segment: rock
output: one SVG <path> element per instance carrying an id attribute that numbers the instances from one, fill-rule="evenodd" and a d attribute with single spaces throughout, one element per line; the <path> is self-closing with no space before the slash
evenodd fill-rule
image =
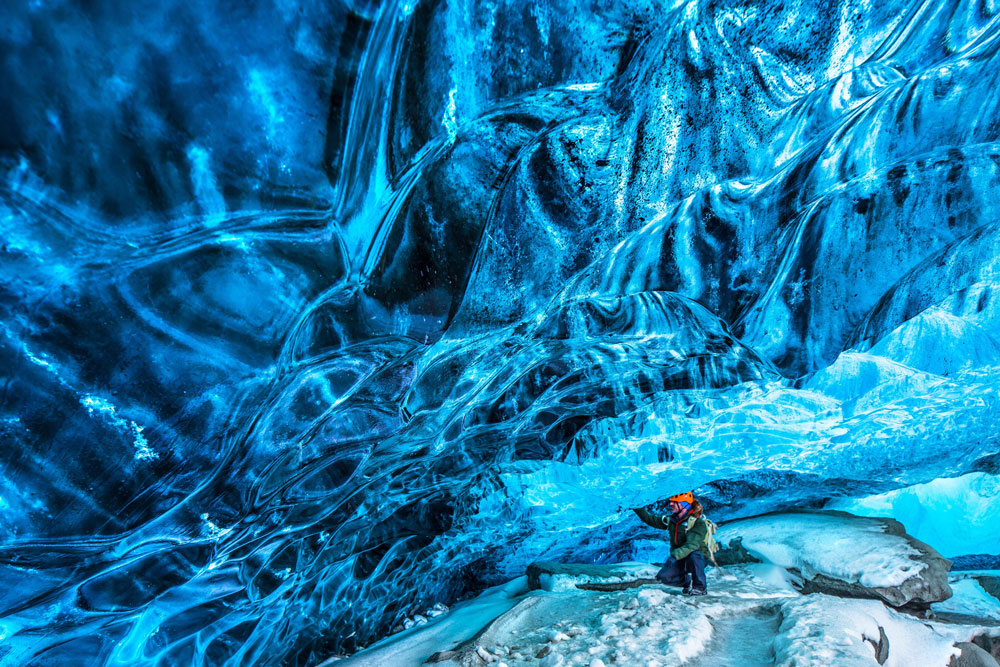
<path id="1" fill-rule="evenodd" d="M 746 563 L 760 563 L 760 559 L 756 558 L 745 549 L 742 543 L 742 538 L 737 538 L 725 546 L 720 545 L 720 549 L 715 555 L 716 563 L 720 566 L 724 566 Z"/>
<path id="2" fill-rule="evenodd" d="M 992 636 L 988 634 L 980 634 L 972 638 L 972 643 L 973 643 L 988 653 L 996 660 L 1000 663 L 1000 635 L 996 636 Z"/>
<path id="3" fill-rule="evenodd" d="M 1000 667 L 1000 663 L 987 652 L 975 644 L 968 642 L 961 642 L 954 645 L 962 651 L 958 656 L 953 656 L 949 663 L 949 667 Z"/>
<path id="4" fill-rule="evenodd" d="M 1000 577 L 989 575 L 980 575 L 973 577 L 987 593 L 1000 600 Z"/>
<path id="5" fill-rule="evenodd" d="M 987 554 L 972 554 L 968 555 L 956 556 L 953 559 L 953 569 L 964 570 L 1000 570 L 1000 556 Z"/>
<path id="6" fill-rule="evenodd" d="M 442 651 L 438 651 L 429 656 L 425 662 L 426 663 L 438 663 L 447 661 L 461 655 L 461 651 L 451 650 L 446 650 Z"/>
<path id="7" fill-rule="evenodd" d="M 875 517 L 860 517 L 843 512 L 802 510 L 761 515 L 724 524 L 716 536 L 722 546 L 736 557 L 743 553 L 783 567 L 801 578 L 801 590 L 806 593 L 823 593 L 845 597 L 878 599 L 893 607 L 911 610 L 926 610 L 930 604 L 947 599 L 953 594 L 947 581 L 951 563 L 929 546 L 907 534 L 902 524 L 892 519 Z"/>
<path id="8" fill-rule="evenodd" d="M 869 642 L 873 647 L 875 651 L 875 658 L 879 665 L 884 665 L 888 659 L 889 653 L 889 641 L 883 626 L 879 626 L 879 637 L 877 642 L 873 639 L 865 637 L 865 641 Z"/>

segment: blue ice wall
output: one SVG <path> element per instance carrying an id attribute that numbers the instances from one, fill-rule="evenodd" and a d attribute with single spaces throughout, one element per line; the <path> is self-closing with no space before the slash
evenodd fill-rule
<path id="1" fill-rule="evenodd" d="M 1000 331 L 1000 112 L 1000 25 L 993 4 L 976 2 L 517 2 L 458 0 L 373 3 L 29 3 L 0 9 L 0 260 L 0 665 L 311 665 L 384 636 L 406 616 L 519 574 L 532 559 L 607 560 L 634 557 L 643 530 L 624 509 L 696 487 L 716 518 L 873 493 L 973 471 L 999 473 Z"/>

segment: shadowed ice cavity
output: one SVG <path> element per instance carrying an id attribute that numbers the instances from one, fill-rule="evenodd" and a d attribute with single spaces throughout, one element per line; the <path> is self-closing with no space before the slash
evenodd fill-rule
<path id="1" fill-rule="evenodd" d="M 3 66 L 11 91 L 3 101 L 0 273 L 0 664 L 309 664 L 378 639 L 406 616 L 518 574 L 535 559 L 610 560 L 653 557 L 648 533 L 625 510 L 695 486 L 716 519 L 873 493 L 982 468 L 998 454 L 997 226 L 998 28 L 990 8 L 977 3 L 534 3 L 482 1 L 383 4 L 216 6 L 77 10 L 58 3 L 4 9 Z"/>

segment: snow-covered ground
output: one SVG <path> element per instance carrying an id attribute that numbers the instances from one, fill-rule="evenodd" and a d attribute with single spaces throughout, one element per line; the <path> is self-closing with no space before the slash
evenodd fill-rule
<path id="1" fill-rule="evenodd" d="M 981 627 L 930 622 L 894 611 L 877 601 L 839 598 L 823 595 L 808 595 L 782 604 L 783 620 L 774 641 L 777 665 L 794 665 L 798 667 L 857 667 L 877 665 L 876 650 L 883 631 L 888 641 L 887 667 L 915 667 L 948 666 L 952 656 L 960 653 L 954 643 L 968 641 L 987 630 Z"/>
<path id="2" fill-rule="evenodd" d="M 991 650 L 1000 651 L 1000 582 L 992 572 L 947 574 L 948 562 L 904 532 L 902 525 L 891 520 L 832 513 L 802 511 L 764 515 L 727 524 L 716 534 L 724 546 L 740 540 L 747 553 L 764 561 L 708 569 L 709 595 L 695 598 L 655 581 L 657 566 L 645 563 L 601 565 L 533 563 L 524 576 L 451 608 L 448 612 L 414 625 L 345 660 L 332 659 L 323 664 L 350 667 L 402 667 L 425 664 L 509 667 L 608 667 L 615 665 L 651 667 L 756 667 L 764 664 L 803 667 L 842 667 L 884 665 L 892 667 L 948 667 L 953 656 L 963 654 L 963 666 L 1000 667 L 976 647 L 964 644 L 977 637 Z M 928 618 L 920 619 L 888 606 L 926 607 L 933 602 Z M 737 557 L 741 551 L 730 549 L 719 554 Z"/>
<path id="3" fill-rule="evenodd" d="M 803 667 L 845 667 L 878 665 L 876 658 L 879 644 L 887 642 L 885 665 L 892 667 L 947 666 L 952 656 L 961 653 L 954 645 L 984 634 L 1000 636 L 1000 625 L 971 625 L 922 620 L 893 610 L 876 600 L 844 599 L 821 594 L 803 595 L 796 591 L 784 569 L 771 564 L 745 564 L 709 570 L 709 596 L 685 597 L 678 589 L 654 584 L 612 592 L 571 590 L 564 573 L 557 591 L 525 590 L 523 579 L 504 589 L 496 589 L 438 619 L 390 638 L 346 660 L 334 663 L 339 667 L 370 667 L 419 665 L 431 658 L 431 665 L 494 665 L 498 667 L 608 667 L 612 665 L 714 667 L 756 667 L 763 664 Z M 621 568 L 631 568 L 636 578 L 648 577 L 649 566 L 620 564 L 616 578 L 623 580 Z M 593 583 L 593 573 L 582 575 L 580 583 Z M 497 617 L 483 624 L 486 609 Z"/>

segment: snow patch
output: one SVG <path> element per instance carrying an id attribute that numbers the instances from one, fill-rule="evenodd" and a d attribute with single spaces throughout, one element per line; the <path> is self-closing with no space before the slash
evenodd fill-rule
<path id="1" fill-rule="evenodd" d="M 878 601 L 870 600 L 842 599 L 817 593 L 788 601 L 782 605 L 783 620 L 775 641 L 777 664 L 793 664 L 797 667 L 870 667 L 875 664 L 873 642 L 878 643 L 881 626 L 889 640 L 887 667 L 913 667 L 919 665 L 947 667 L 952 656 L 959 653 L 953 643 L 971 639 L 977 629 L 969 626 L 934 624 L 892 611 Z"/>
<path id="2" fill-rule="evenodd" d="M 883 523 L 871 520 L 846 519 L 836 515 L 798 513 L 762 516 L 722 526 L 716 536 L 721 545 L 742 538 L 743 546 L 754 556 L 786 568 L 795 568 L 808 578 L 820 574 L 869 587 L 895 587 L 921 572 L 927 566 L 909 557 L 921 555 L 902 537 L 886 533 Z"/>

